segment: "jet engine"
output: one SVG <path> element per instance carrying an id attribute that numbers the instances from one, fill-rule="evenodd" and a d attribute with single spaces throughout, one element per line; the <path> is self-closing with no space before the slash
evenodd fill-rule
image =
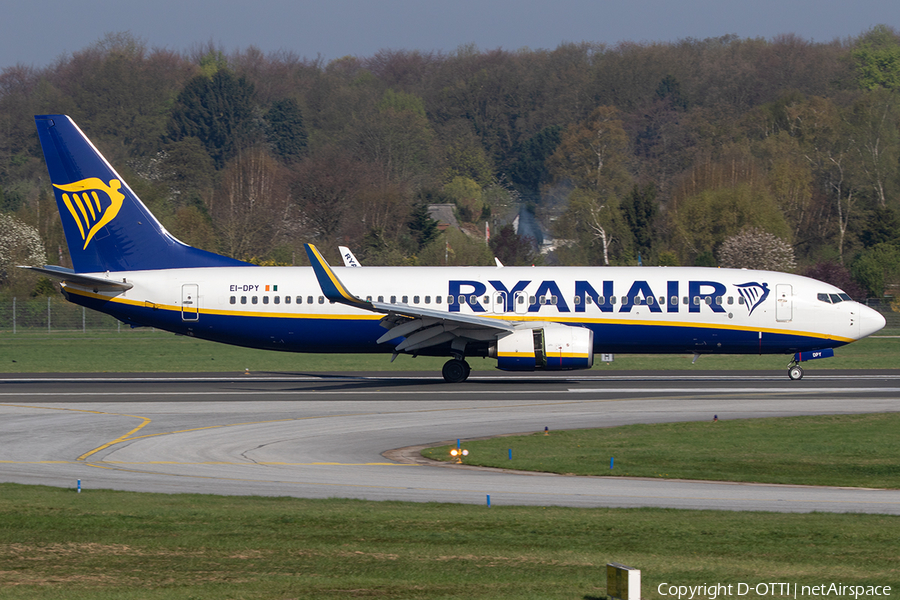
<path id="1" fill-rule="evenodd" d="M 507 371 L 562 370 L 589 369 L 593 364 L 593 331 L 586 328 L 552 324 L 539 328 L 518 330 L 499 337 L 489 348 L 488 356 L 498 359 L 498 368 Z"/>

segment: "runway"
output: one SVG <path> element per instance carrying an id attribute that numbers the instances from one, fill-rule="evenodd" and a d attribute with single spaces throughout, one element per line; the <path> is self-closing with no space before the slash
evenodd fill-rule
<path id="1" fill-rule="evenodd" d="M 529 474 L 428 465 L 423 460 L 403 462 L 398 448 L 511 433 L 662 422 L 780 416 L 897 411 L 900 407 L 900 372 L 814 371 L 800 381 L 788 381 L 783 373 L 663 373 L 630 372 L 560 376 L 475 373 L 465 384 L 449 385 L 432 375 L 403 373 L 196 375 L 0 375 L 0 481 L 74 488 L 79 478 L 84 490 L 111 489 L 147 492 L 283 496 L 484 504 L 489 494 L 492 505 L 558 505 L 578 507 L 657 507 L 798 512 L 820 511 L 900 514 L 900 491 Z"/>

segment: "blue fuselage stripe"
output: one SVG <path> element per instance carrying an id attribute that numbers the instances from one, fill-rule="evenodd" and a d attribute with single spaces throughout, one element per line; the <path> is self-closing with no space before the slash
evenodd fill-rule
<path id="1" fill-rule="evenodd" d="M 348 353 L 368 353 L 393 352 L 394 343 L 375 343 L 385 330 L 379 325 L 377 318 L 364 318 L 273 316 L 201 313 L 196 321 L 184 321 L 180 311 L 106 301 L 69 292 L 68 297 L 72 302 L 112 315 L 126 323 L 149 326 L 202 339 L 255 348 L 293 352 Z M 778 354 L 843 346 L 846 342 L 816 336 L 776 332 L 761 332 L 721 327 L 706 327 L 681 324 L 658 324 L 597 321 L 574 322 L 566 320 L 566 325 L 587 327 L 594 332 L 594 351 L 614 353 L 672 353 L 697 352 L 705 354 Z"/>

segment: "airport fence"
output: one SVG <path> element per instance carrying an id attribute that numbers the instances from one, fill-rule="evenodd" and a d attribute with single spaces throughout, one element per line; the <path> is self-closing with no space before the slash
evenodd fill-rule
<path id="1" fill-rule="evenodd" d="M 38 298 L 3 298 L 0 302 L 0 332 L 7 334 L 49 332 L 86 332 L 90 331 L 117 332 L 131 331 L 131 327 L 122 324 L 119 320 L 108 315 L 73 304 L 60 297 L 49 296 Z"/>
<path id="2" fill-rule="evenodd" d="M 123 324 L 113 317 L 71 303 L 60 297 L 49 296 L 38 298 L 0 298 L 0 332 L 5 333 L 56 332 L 98 331 L 109 332 L 113 331 L 120 332 L 131 331 L 131 327 Z M 884 314 L 887 322 L 887 333 L 900 334 L 900 313 L 892 310 L 892 298 L 868 299 L 866 304 Z"/>

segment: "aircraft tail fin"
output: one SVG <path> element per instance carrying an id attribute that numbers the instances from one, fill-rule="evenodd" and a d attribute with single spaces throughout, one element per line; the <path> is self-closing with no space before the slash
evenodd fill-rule
<path id="1" fill-rule="evenodd" d="M 178 240 L 164 228 L 79 128 L 70 117 L 63 115 L 37 115 L 35 121 L 61 218 L 74 269 L 78 273 L 196 267 L 231 266 L 251 266 L 247 263 L 191 247 Z"/>

